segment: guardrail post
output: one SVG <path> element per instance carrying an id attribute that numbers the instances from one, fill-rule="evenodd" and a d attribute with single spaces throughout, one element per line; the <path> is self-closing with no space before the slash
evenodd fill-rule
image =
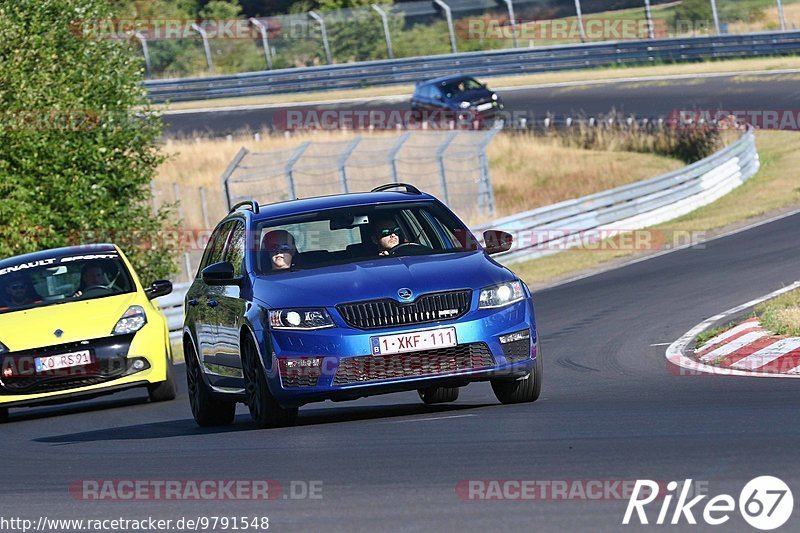
<path id="1" fill-rule="evenodd" d="M 648 33 L 649 39 L 652 40 L 655 38 L 654 33 L 654 29 L 651 11 L 651 7 L 650 0 L 644 0 L 645 6 L 646 24 L 647 22 Z"/>
<path id="2" fill-rule="evenodd" d="M 587 39 L 583 22 L 582 16 L 582 12 L 580 0 L 575 0 L 575 5 L 578 24 L 581 40 L 581 42 L 586 42 Z"/>
<path id="3" fill-rule="evenodd" d="M 294 171 L 294 166 L 312 142 L 306 141 L 298 147 L 286 163 L 285 170 L 288 186 L 289 199 L 292 200 L 296 199 L 297 197 L 293 173 Z"/>
<path id="4" fill-rule="evenodd" d="M 223 198 L 226 206 L 226 211 L 230 210 L 232 206 L 229 184 L 229 179 L 244 157 L 249 153 L 246 148 L 242 147 L 221 176 L 221 182 L 223 194 Z"/>
<path id="5" fill-rule="evenodd" d="M 442 0 L 433 0 L 433 2 L 442 8 L 445 14 L 447 22 L 451 45 L 451 50 L 453 54 L 457 53 L 457 49 L 455 36 L 453 23 L 451 10 L 449 6 Z"/>
<path id="6" fill-rule="evenodd" d="M 720 35 L 720 26 L 717 8 L 716 4 L 716 0 L 710 0 L 712 11 L 713 19 L 715 27 L 715 31 L 717 35 Z"/>
<path id="7" fill-rule="evenodd" d="M 484 205 L 490 216 L 494 216 L 495 210 L 494 198 L 490 175 L 487 153 L 488 145 L 503 127 L 499 127 L 494 127 L 486 133 L 479 145 L 480 179 L 479 205 L 483 209 Z"/>
<path id="8" fill-rule="evenodd" d="M 325 23 L 322 17 L 314 11 L 311 11 L 307 14 L 319 23 L 321 32 L 322 39 L 327 61 L 328 64 L 332 64 L 332 60 L 330 47 L 327 34 L 326 27 Z"/>
<path id="9" fill-rule="evenodd" d="M 397 171 L 397 155 L 404 144 L 410 136 L 412 134 L 410 132 L 406 132 L 399 136 L 399 137 L 388 153 L 388 158 L 390 166 L 392 179 L 395 183 L 399 182 Z"/>
<path id="10" fill-rule="evenodd" d="M 268 38 L 266 25 L 259 20 L 252 16 L 249 20 L 251 24 L 257 28 L 261 34 L 262 46 L 263 47 L 266 60 L 267 67 L 270 71 L 273 68 L 271 55 Z"/>
<path id="11" fill-rule="evenodd" d="M 144 35 L 138 31 L 134 31 L 133 36 L 138 39 L 141 45 L 145 61 L 146 71 L 146 78 L 151 78 L 151 63 L 147 41 Z"/>
<path id="12" fill-rule="evenodd" d="M 194 23 L 191 26 L 192 29 L 199 33 L 202 39 L 208 68 L 210 72 L 213 72 L 214 70 L 210 48 L 206 31 L 201 27 Z"/>
<path id="13" fill-rule="evenodd" d="M 375 4 L 371 4 L 371 7 L 378 13 L 381 18 L 386 42 L 387 48 L 388 58 L 393 59 L 394 57 L 389 25 L 388 16 L 386 12 L 379 5 Z"/>
<path id="14" fill-rule="evenodd" d="M 450 131 L 437 149 L 436 156 L 439 169 L 442 194 L 445 204 L 449 205 L 449 195 L 444 162 L 444 155 L 447 149 L 457 135 L 458 131 Z"/>
<path id="15" fill-rule="evenodd" d="M 513 0 L 504 0 L 505 4 L 506 4 L 512 29 L 514 48 L 519 48 L 518 41 L 517 25 L 514 12 L 513 4 Z"/>
<path id="16" fill-rule="evenodd" d="M 776 0 L 777 2 L 777 7 L 780 21 L 780 25 L 781 31 L 785 31 L 786 27 L 783 8 L 782 4 L 782 0 Z"/>
<path id="17" fill-rule="evenodd" d="M 358 136 L 351 141 L 340 156 L 338 160 L 338 171 L 342 187 L 343 193 L 349 193 L 349 189 L 345 167 L 347 160 L 360 142 L 362 138 Z"/>

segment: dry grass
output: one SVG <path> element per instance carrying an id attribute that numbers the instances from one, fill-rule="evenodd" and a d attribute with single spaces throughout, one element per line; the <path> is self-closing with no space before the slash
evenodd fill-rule
<path id="1" fill-rule="evenodd" d="M 775 58 L 756 58 L 681 64 L 672 64 L 636 67 L 618 67 L 545 73 L 516 76 L 505 76 L 490 78 L 489 85 L 494 88 L 514 87 L 557 83 L 654 77 L 672 75 L 692 75 L 702 73 L 716 73 L 794 69 L 800 68 L 800 57 L 779 57 Z M 299 94 L 285 94 L 235 98 L 229 98 L 177 103 L 155 107 L 165 110 L 169 109 L 173 110 L 236 106 L 280 104 L 361 98 L 374 98 L 387 96 L 410 95 L 413 90 L 413 85 L 398 85 L 387 87 L 375 87 L 359 89 L 310 92 Z"/>
<path id="2" fill-rule="evenodd" d="M 763 326 L 767 329 L 781 335 L 800 336 L 800 290 L 793 290 L 769 301 L 759 305 L 755 309 L 756 314 L 759 315 Z"/>
<path id="3" fill-rule="evenodd" d="M 758 131 L 756 137 L 762 166 L 758 174 L 729 194 L 713 203 L 680 218 L 654 227 L 666 235 L 688 231 L 703 232 L 709 237 L 735 226 L 741 226 L 771 214 L 800 206 L 800 182 L 797 177 L 797 170 L 800 166 L 800 133 L 785 131 Z M 541 287 L 559 280 L 613 266 L 632 259 L 637 252 L 629 250 L 570 250 L 559 254 L 515 265 L 514 270 L 532 286 Z"/>
<path id="4" fill-rule="evenodd" d="M 763 14 L 760 20 L 752 21 L 740 21 L 729 24 L 729 33 L 736 33 L 734 34 L 764 31 L 772 31 L 780 29 L 780 22 L 777 5 L 764 9 Z M 787 30 L 800 27 L 800 3 L 783 3 L 784 18 Z"/>
<path id="5" fill-rule="evenodd" d="M 546 138 L 500 133 L 489 146 L 488 153 L 498 216 L 504 216 L 611 188 L 651 177 L 679 167 L 683 164 L 669 157 L 621 151 L 610 141 L 608 150 L 586 150 L 571 146 L 559 137 Z M 190 188 L 205 187 L 211 198 L 219 198 L 220 177 L 231 160 L 242 146 L 255 151 L 279 150 L 293 148 L 305 140 L 324 141 L 343 141 L 353 136 L 353 132 L 319 132 L 315 134 L 296 134 L 288 138 L 281 136 L 266 136 L 256 142 L 251 136 L 234 141 L 203 139 L 198 142 L 171 142 L 165 146 L 165 152 L 171 157 L 160 167 L 156 181 L 159 189 L 169 189 L 173 182 Z M 183 213 L 184 220 L 190 225 L 199 222 L 191 219 L 190 208 Z M 222 216 L 221 211 L 211 209 L 214 215 Z M 481 222 L 477 220 L 467 220 L 471 223 Z M 185 199 L 184 204 L 194 203 Z"/>

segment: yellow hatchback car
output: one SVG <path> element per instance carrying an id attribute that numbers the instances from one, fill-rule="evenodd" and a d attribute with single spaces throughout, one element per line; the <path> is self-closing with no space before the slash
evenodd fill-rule
<path id="1" fill-rule="evenodd" d="M 110 244 L 54 249 L 0 260 L 0 422 L 8 419 L 8 408 L 66 402 L 137 387 L 147 387 L 151 402 L 175 399 L 176 388 L 167 320 L 152 299 L 171 293 L 173 285 L 168 281 L 156 281 L 147 289 L 143 288 L 130 263 L 118 247 Z"/>

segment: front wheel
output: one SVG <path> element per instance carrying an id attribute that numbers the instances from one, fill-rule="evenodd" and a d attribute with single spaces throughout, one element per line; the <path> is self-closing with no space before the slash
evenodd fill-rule
<path id="1" fill-rule="evenodd" d="M 256 349 L 250 341 L 244 341 L 242 345 L 242 356 L 247 402 L 251 417 L 258 427 L 262 429 L 289 426 L 295 423 L 298 413 L 298 408 L 284 408 L 274 398 L 269 390 L 265 373 Z"/>
<path id="2" fill-rule="evenodd" d="M 235 402 L 220 400 L 214 397 L 203 380 L 202 371 L 192 346 L 185 346 L 185 352 L 188 394 L 190 401 L 190 405 L 193 416 L 199 426 L 204 427 L 227 425 L 231 424 L 235 417 Z"/>
<path id="3" fill-rule="evenodd" d="M 167 378 L 165 381 L 147 385 L 150 402 L 156 402 L 169 401 L 175 399 L 177 394 L 177 386 L 173 362 L 167 358 L 166 362 L 167 366 L 166 374 Z"/>
<path id="4" fill-rule="evenodd" d="M 429 405 L 452 402 L 457 400 L 459 395 L 459 387 L 429 387 L 427 388 L 418 390 L 419 397 L 424 403 Z"/>
<path id="5" fill-rule="evenodd" d="M 532 402 L 536 401 L 540 396 L 543 374 L 543 367 L 541 350 L 537 349 L 537 354 L 533 371 L 524 379 L 511 381 L 507 380 L 491 380 L 492 388 L 498 400 L 504 404 L 510 404 Z"/>

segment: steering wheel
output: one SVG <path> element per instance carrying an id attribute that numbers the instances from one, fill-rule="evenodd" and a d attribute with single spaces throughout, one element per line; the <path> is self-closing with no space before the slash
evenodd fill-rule
<path id="1" fill-rule="evenodd" d="M 390 250 L 389 253 L 390 256 L 397 256 L 401 250 L 405 249 L 409 249 L 413 250 L 424 251 L 421 249 L 430 250 L 430 247 L 419 243 L 412 242 L 405 243 L 399 244 Z M 408 255 L 414 255 L 413 253 Z"/>
<path id="2" fill-rule="evenodd" d="M 110 292 L 108 293 L 113 292 L 113 290 L 110 286 L 102 285 L 93 285 L 85 288 L 81 291 L 82 295 L 84 295 L 88 292 L 95 290 L 100 290 Z"/>

